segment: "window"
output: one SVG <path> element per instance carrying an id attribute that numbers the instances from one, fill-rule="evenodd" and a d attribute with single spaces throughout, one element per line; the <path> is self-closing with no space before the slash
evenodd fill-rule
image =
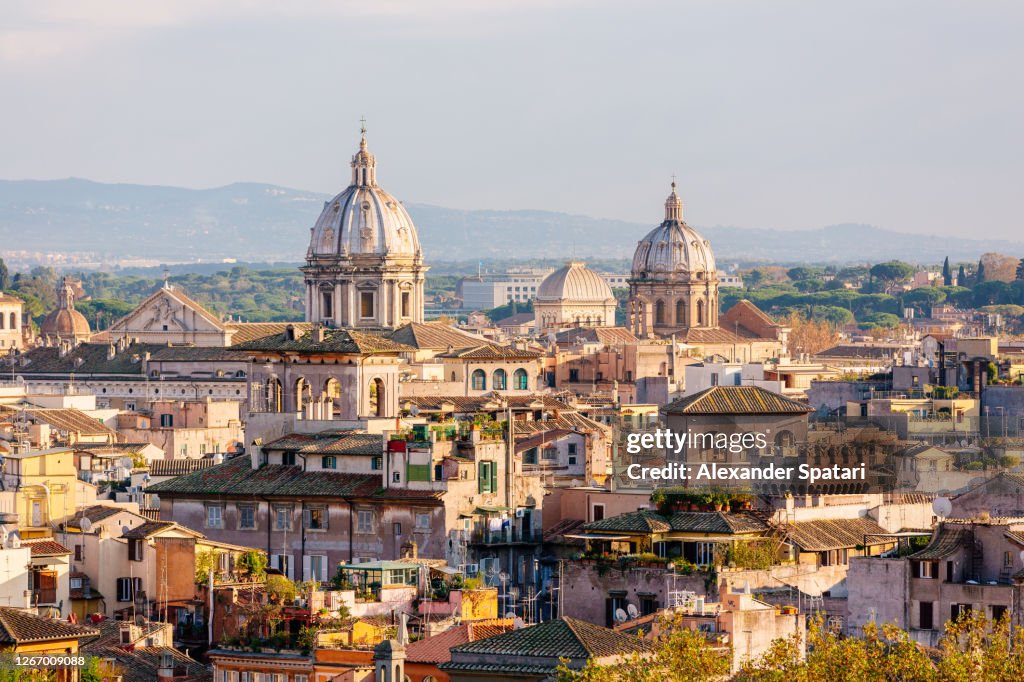
<path id="1" fill-rule="evenodd" d="M 525 369 L 519 368 L 513 374 L 513 388 L 517 390 L 528 390 L 529 387 L 528 382 L 528 375 Z"/>
<path id="2" fill-rule="evenodd" d="M 401 294 L 401 316 L 405 318 L 410 317 L 411 303 L 411 297 L 410 292 L 404 291 Z"/>
<path id="3" fill-rule="evenodd" d="M 169 428 L 173 427 L 173 414 L 160 414 L 160 426 L 162 427 Z"/>
<path id="4" fill-rule="evenodd" d="M 294 578 L 293 565 L 291 559 L 291 555 L 287 554 L 272 554 L 270 557 L 270 567 L 281 571 L 290 580 Z"/>
<path id="5" fill-rule="evenodd" d="M 663 300 L 658 300 L 655 304 L 655 318 L 654 323 L 657 325 L 661 325 L 665 324 L 665 304 Z"/>
<path id="6" fill-rule="evenodd" d="M 223 527 L 223 507 L 218 504 L 211 504 L 206 506 L 206 527 L 211 528 L 218 529 Z"/>
<path id="7" fill-rule="evenodd" d="M 78 562 L 83 560 L 84 552 L 84 545 L 76 544 L 74 547 L 74 561 Z"/>
<path id="8" fill-rule="evenodd" d="M 924 579 L 936 579 L 938 576 L 938 562 L 922 561 L 917 563 L 917 568 L 916 577 Z"/>
<path id="9" fill-rule="evenodd" d="M 497 466 L 495 462 L 489 461 L 483 461 L 478 463 L 478 492 L 483 493 L 492 493 L 497 492 L 497 483 L 496 478 Z"/>
<path id="10" fill-rule="evenodd" d="M 472 390 L 479 390 L 481 391 L 486 390 L 486 373 L 481 369 L 477 369 L 472 372 L 471 379 L 471 386 Z"/>
<path id="11" fill-rule="evenodd" d="M 293 682 L 309 682 L 308 675 L 304 674 L 295 674 L 293 677 Z"/>
<path id="12" fill-rule="evenodd" d="M 393 534 L 396 538 L 401 536 L 402 532 L 402 525 L 398 521 L 393 524 Z"/>
<path id="13" fill-rule="evenodd" d="M 599 521 L 605 518 L 605 504 L 594 504 L 592 508 L 592 521 Z"/>
<path id="14" fill-rule="evenodd" d="M 360 292 L 360 317 L 364 319 L 373 318 L 375 315 L 375 307 L 374 292 Z"/>
<path id="15" fill-rule="evenodd" d="M 291 530 L 291 507 L 278 506 L 274 508 L 275 516 L 275 530 Z"/>
<path id="16" fill-rule="evenodd" d="M 569 371 L 569 382 L 579 382 L 579 370 L 575 368 L 571 368 Z"/>
<path id="17" fill-rule="evenodd" d="M 117 579 L 117 602 L 128 602 L 133 601 L 135 594 L 142 589 L 142 578 L 121 577 Z"/>
<path id="18" fill-rule="evenodd" d="M 493 372 L 492 379 L 492 388 L 495 390 L 506 390 L 506 374 L 505 370 L 499 368 Z"/>
<path id="19" fill-rule="evenodd" d="M 70 589 L 82 589 L 83 583 L 83 579 L 79 577 L 71 578 L 70 577 L 69 584 Z"/>
<path id="20" fill-rule="evenodd" d="M 325 530 L 328 526 L 327 521 L 328 517 L 327 508 L 322 506 L 308 508 L 304 512 L 304 521 L 306 529 L 315 530 Z"/>
<path id="21" fill-rule="evenodd" d="M 961 604 L 953 603 L 951 605 L 950 620 L 955 622 L 962 616 L 970 612 L 973 608 L 971 604 Z"/>
<path id="22" fill-rule="evenodd" d="M 326 320 L 332 319 L 334 315 L 333 306 L 333 292 L 325 290 L 321 292 L 321 319 Z"/>
<path id="23" fill-rule="evenodd" d="M 439 481 L 443 480 L 443 465 L 439 463 L 434 465 L 434 480 Z"/>
<path id="24" fill-rule="evenodd" d="M 577 443 L 569 443 L 567 447 L 568 449 L 568 465 L 577 465 Z"/>
<path id="25" fill-rule="evenodd" d="M 991 615 L 990 620 L 995 623 L 1002 619 L 1005 615 L 1008 607 L 1004 605 L 992 605 L 990 607 Z"/>
<path id="26" fill-rule="evenodd" d="M 294 466 L 296 462 L 296 456 L 294 452 L 281 452 L 281 461 L 282 465 L 290 466 Z"/>
<path id="27" fill-rule="evenodd" d="M 143 549 L 146 541 L 143 539 L 133 538 L 129 540 L 128 545 L 129 560 L 139 562 L 143 561 Z"/>
<path id="28" fill-rule="evenodd" d="M 552 446 L 543 448 L 541 454 L 543 459 L 549 461 L 553 461 L 558 459 L 558 451 L 556 447 Z"/>
<path id="29" fill-rule="evenodd" d="M 381 470 L 383 467 L 383 458 L 379 456 L 372 458 L 371 463 L 371 470 Z"/>
<path id="30" fill-rule="evenodd" d="M 255 517 L 255 506 L 246 504 L 248 505 L 238 505 L 239 521 L 239 529 L 246 530 L 252 530 L 256 528 Z"/>
<path id="31" fill-rule="evenodd" d="M 359 510 L 357 513 L 357 532 L 363 534 L 370 534 L 374 533 L 374 515 L 372 511 L 366 510 Z"/>
<path id="32" fill-rule="evenodd" d="M 323 581 L 328 580 L 332 577 L 327 574 L 327 555 L 308 555 L 307 558 L 309 566 L 305 576 L 307 580 Z"/>
<path id="33" fill-rule="evenodd" d="M 337 461 L 335 456 L 322 456 L 321 467 L 323 469 L 337 469 Z"/>
<path id="34" fill-rule="evenodd" d="M 524 452 L 523 456 L 523 460 L 524 464 L 533 465 L 537 464 L 537 448 L 534 447 L 529 449 Z"/>
<path id="35" fill-rule="evenodd" d="M 430 513 L 416 513 L 415 520 L 415 526 L 416 530 L 429 530 L 431 525 L 430 522 Z"/>

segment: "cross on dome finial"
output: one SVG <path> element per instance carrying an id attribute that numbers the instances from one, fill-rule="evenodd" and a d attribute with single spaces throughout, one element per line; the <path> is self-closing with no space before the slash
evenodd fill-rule
<path id="1" fill-rule="evenodd" d="M 361 134 L 365 136 L 366 132 L 367 132 L 366 125 L 366 120 L 364 115 L 360 120 L 361 124 L 361 126 L 360 130 Z"/>

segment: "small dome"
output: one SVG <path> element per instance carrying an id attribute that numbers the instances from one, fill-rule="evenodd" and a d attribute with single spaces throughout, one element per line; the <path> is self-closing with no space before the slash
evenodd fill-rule
<path id="1" fill-rule="evenodd" d="M 57 288 L 58 308 L 50 313 L 43 321 L 40 327 L 40 333 L 45 338 L 65 340 L 86 340 L 91 333 L 89 323 L 83 314 L 74 309 L 74 288 L 71 281 L 65 276 Z"/>
<path id="2" fill-rule="evenodd" d="M 683 205 L 673 181 L 671 193 L 665 203 L 665 221 L 640 240 L 635 251 L 632 268 L 632 278 L 637 279 L 657 279 L 666 278 L 670 275 L 679 280 L 710 279 L 717 273 L 714 257 L 709 241 L 683 221 Z"/>
<path id="3" fill-rule="evenodd" d="M 536 300 L 542 302 L 553 301 L 598 302 L 602 303 L 610 301 L 614 302 L 614 296 L 610 287 L 604 279 L 594 271 L 587 268 L 583 262 L 572 261 L 549 275 L 542 281 L 537 290 Z"/>
<path id="4" fill-rule="evenodd" d="M 360 255 L 420 257 L 421 251 L 415 226 L 402 203 L 378 186 L 376 180 L 376 163 L 374 155 L 368 151 L 365 133 L 361 140 L 359 150 L 351 161 L 352 173 L 351 185 L 326 203 L 312 230 L 308 256 L 312 258 L 348 257 Z"/>

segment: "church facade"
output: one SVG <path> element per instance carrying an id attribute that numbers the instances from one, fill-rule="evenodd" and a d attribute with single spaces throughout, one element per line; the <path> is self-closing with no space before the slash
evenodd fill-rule
<path id="1" fill-rule="evenodd" d="M 351 164 L 351 182 L 347 188 L 325 204 L 313 228 L 304 268 L 306 293 L 305 320 L 326 326 L 389 331 L 411 322 L 422 322 L 424 318 L 424 276 L 428 268 L 424 264 L 416 229 L 403 204 L 376 184 L 376 159 L 368 150 L 364 127 L 358 152 L 353 156 Z"/>

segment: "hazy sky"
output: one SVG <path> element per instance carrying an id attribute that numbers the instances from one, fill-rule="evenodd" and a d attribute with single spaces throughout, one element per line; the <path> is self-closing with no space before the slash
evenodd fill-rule
<path id="1" fill-rule="evenodd" d="M 101 181 L 207 187 L 252 180 L 328 192 L 346 186 L 361 115 L 365 115 L 382 185 L 403 200 L 460 208 L 535 208 L 658 223 L 671 174 L 677 173 L 689 223 L 806 229 L 841 222 L 863 222 L 903 231 L 1011 238 L 1024 236 L 1019 200 L 1024 172 L 1024 3 L 966 1 L 649 2 L 638 0 L 384 0 L 342 1 L 218 0 L 4 0 L 0 13 L 0 178 L 84 177 Z"/>

